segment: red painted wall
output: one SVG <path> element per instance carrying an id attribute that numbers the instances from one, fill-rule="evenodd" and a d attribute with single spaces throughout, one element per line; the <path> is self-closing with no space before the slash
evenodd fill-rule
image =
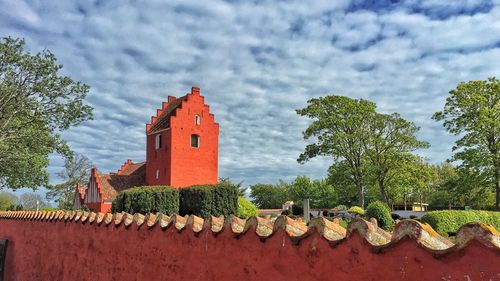
<path id="1" fill-rule="evenodd" d="M 197 90 L 193 90 L 192 94 L 187 96 L 187 100 L 182 102 L 182 108 L 177 109 L 177 114 L 171 118 L 172 144 L 172 150 L 171 185 L 177 187 L 186 187 L 191 185 L 204 184 L 213 184 L 217 183 L 218 151 L 218 144 L 219 126 L 214 119 L 214 115 L 210 114 L 208 106 L 204 104 L 204 99 Z M 196 148 L 191 147 L 191 134 L 196 134 L 200 136 L 200 147 Z M 195 115 L 201 116 L 201 121 L 200 125 L 195 125 Z"/>
<path id="2" fill-rule="evenodd" d="M 87 280 L 99 281 L 118 280 L 123 281 L 136 280 L 161 281 L 165 280 L 178 281 L 185 280 L 222 281 L 245 280 L 265 281 L 352 280 L 500 280 L 500 252 L 496 249 L 488 248 L 475 241 L 465 248 L 440 258 L 435 258 L 412 240 L 405 240 L 379 253 L 356 233 L 333 248 L 316 232 L 294 245 L 284 231 L 280 229 L 263 243 L 251 230 L 237 238 L 229 228 L 216 235 L 207 229 L 196 235 L 190 228 L 179 232 L 172 226 L 162 231 L 158 224 L 149 230 L 145 224 L 138 229 L 134 224 L 126 228 L 123 223 L 119 226 L 92 223 L 68 222 L 26 221 L 1 219 L 0 224 L 0 239 L 9 239 L 5 267 L 5 281 L 38 280 L 64 281 Z"/>
<path id="3" fill-rule="evenodd" d="M 214 115 L 210 113 L 209 106 L 204 103 L 204 97 L 201 96 L 199 88 L 193 87 L 191 93 L 187 95 L 187 99 L 183 101 L 181 107 L 177 108 L 175 115 L 170 118 L 170 128 L 161 132 L 162 136 L 162 149 L 155 149 L 155 139 L 157 134 L 147 135 L 147 169 L 146 178 L 148 185 L 169 185 L 180 188 L 200 184 L 213 184 L 217 183 L 218 175 L 218 145 L 219 125 L 215 122 Z M 191 147 L 191 134 L 196 134 L 200 136 L 200 148 L 195 148 Z M 200 125 L 195 125 L 195 115 L 201 116 L 201 121 Z M 160 170 L 160 178 L 156 180 L 156 170 Z"/>
<path id="4" fill-rule="evenodd" d="M 147 170 L 146 175 L 146 182 L 150 185 L 171 185 L 171 147 L 172 149 L 171 140 L 171 129 L 166 130 L 161 132 L 162 138 L 162 147 L 159 149 L 155 149 L 155 139 L 158 134 L 146 135 L 147 140 L 146 167 Z M 159 179 L 156 179 L 156 170 L 160 170 L 160 175 Z"/>

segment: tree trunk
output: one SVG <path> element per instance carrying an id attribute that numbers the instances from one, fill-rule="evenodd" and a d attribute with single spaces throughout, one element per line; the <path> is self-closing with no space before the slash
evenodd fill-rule
<path id="1" fill-rule="evenodd" d="M 383 179 L 379 179 L 378 182 L 379 187 L 382 197 L 383 201 L 389 206 L 389 201 L 387 191 L 386 192 L 385 187 L 384 181 Z"/>
<path id="2" fill-rule="evenodd" d="M 364 208 L 364 186 L 360 183 L 355 184 L 357 185 L 359 201 L 358 200 L 360 207 Z"/>
<path id="3" fill-rule="evenodd" d="M 496 192 L 496 196 L 495 207 L 497 211 L 500 211 L 500 167 L 497 167 L 495 173 Z"/>

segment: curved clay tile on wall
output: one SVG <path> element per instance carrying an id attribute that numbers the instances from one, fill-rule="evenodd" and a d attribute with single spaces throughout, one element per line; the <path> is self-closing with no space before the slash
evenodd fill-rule
<path id="1" fill-rule="evenodd" d="M 229 230 L 237 237 L 244 235 L 257 235 L 263 242 L 278 231 L 284 231 L 291 240 L 296 244 L 309 235 L 317 233 L 333 246 L 346 240 L 355 234 L 361 236 L 372 246 L 374 251 L 382 253 L 385 248 L 393 247 L 403 240 L 408 239 L 412 240 L 436 257 L 448 254 L 466 247 L 473 241 L 477 241 L 482 245 L 489 248 L 500 250 L 500 233 L 492 226 L 479 223 L 469 223 L 462 226 L 458 231 L 454 243 L 441 236 L 428 225 L 411 219 L 400 221 L 391 234 L 378 227 L 375 220 L 367 221 L 359 218 L 355 219 L 348 225 L 347 229 L 340 226 L 338 220 L 330 221 L 323 218 L 314 218 L 307 227 L 302 221 L 285 216 L 280 216 L 274 221 L 259 217 L 252 217 L 248 219 L 242 219 L 235 216 L 223 217 L 210 217 L 206 219 L 195 216 L 166 215 L 161 213 L 136 214 L 120 213 L 98 213 L 82 211 L 8 211 L 0 212 L 0 219 L 23 220 L 55 223 L 62 222 L 69 222 L 94 224 L 107 226 L 112 225 L 118 226 L 123 223 L 127 229 L 134 228 L 141 228 L 150 229 L 156 227 L 163 229 L 172 228 L 178 231 L 190 228 L 196 236 L 203 231 L 210 231 L 216 234 L 225 229 Z"/>

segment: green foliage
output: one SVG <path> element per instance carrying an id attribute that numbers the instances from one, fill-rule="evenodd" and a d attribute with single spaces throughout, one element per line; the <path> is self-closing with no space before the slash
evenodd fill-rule
<path id="1" fill-rule="evenodd" d="M 389 196 L 386 183 L 390 178 L 393 170 L 399 167 L 401 160 L 413 151 L 420 148 L 427 148 L 428 144 L 415 138 L 419 128 L 396 113 L 390 114 L 383 114 L 376 112 L 376 105 L 372 102 L 361 99 L 353 99 L 341 96 L 327 96 L 309 100 L 306 108 L 297 110 L 298 114 L 311 118 L 313 122 L 303 133 L 305 139 L 315 138 L 315 143 L 307 145 L 304 152 L 298 158 L 299 163 L 303 163 L 316 156 L 330 156 L 335 161 L 329 171 L 329 181 L 336 186 L 343 186 L 349 194 L 354 190 L 360 206 L 365 206 L 366 189 L 368 185 L 377 185 L 381 196 L 385 202 L 389 203 Z"/>
<path id="2" fill-rule="evenodd" d="M 417 149 L 430 147 L 427 142 L 419 141 L 416 136 L 419 129 L 414 123 L 404 120 L 399 114 L 395 113 L 390 115 L 384 114 L 376 114 L 371 120 L 367 120 L 370 131 L 370 136 L 366 142 L 366 154 L 370 163 L 370 173 L 379 188 L 382 199 L 386 204 L 390 204 L 389 196 L 387 188 L 387 181 L 389 181 L 392 175 L 395 175 L 394 170 L 398 169 L 403 161 L 412 156 L 411 152 Z"/>
<path id="3" fill-rule="evenodd" d="M 24 40 L 7 37 L 0 40 L 0 187 L 8 187 L 15 189 L 24 187 L 35 188 L 48 185 L 48 175 L 45 169 L 49 163 L 49 154 L 58 153 L 66 156 L 71 154 L 69 148 L 60 136 L 61 132 L 92 118 L 92 107 L 83 103 L 90 87 L 82 83 L 73 81 L 70 77 L 60 75 L 61 65 L 57 63 L 55 56 L 48 50 L 33 55 L 24 49 Z"/>
<path id="4" fill-rule="evenodd" d="M 348 207 L 347 209 L 347 206 L 343 205 L 338 205 L 334 208 L 340 211 L 347 211 Z"/>
<path id="5" fill-rule="evenodd" d="M 297 205 L 302 205 L 304 199 L 310 199 L 310 208 L 330 208 L 334 206 L 337 201 L 337 197 L 333 186 L 329 184 L 326 180 L 322 179 L 316 180 L 312 180 L 305 176 L 298 176 L 291 184 L 286 187 L 288 199 L 293 201 Z"/>
<path id="6" fill-rule="evenodd" d="M 17 196 L 15 194 L 8 192 L 0 192 L 0 210 L 5 211 L 3 210 L 8 210 L 15 209 L 18 204 L 19 204 L 19 200 Z"/>
<path id="7" fill-rule="evenodd" d="M 462 82 L 454 89 L 450 91 L 450 95 L 447 99 L 443 111 L 437 112 L 432 117 L 437 121 L 443 121 L 443 126 L 451 133 L 460 137 L 455 143 L 453 160 L 459 161 L 462 167 L 473 170 L 482 176 L 487 180 L 488 186 L 496 192 L 495 208 L 500 211 L 500 132 L 499 128 L 500 112 L 500 81 L 493 77 L 483 81 L 476 81 Z"/>
<path id="8" fill-rule="evenodd" d="M 359 204 L 364 207 L 364 179 L 366 176 L 366 146 L 365 144 L 370 136 L 369 126 L 367 126 L 367 120 L 371 120 L 376 114 L 375 110 L 377 106 L 372 102 L 361 99 L 357 100 L 342 96 L 327 96 L 309 100 L 306 108 L 296 110 L 299 115 L 308 117 L 313 120 L 312 124 L 303 132 L 304 139 L 315 138 L 316 142 L 306 146 L 305 150 L 298 158 L 298 163 L 303 163 L 317 156 L 329 156 L 333 158 L 335 162 L 344 161 L 348 164 L 344 166 L 348 171 L 349 178 L 355 186 L 358 193 Z"/>
<path id="9" fill-rule="evenodd" d="M 488 211 L 466 211 L 450 210 L 448 211 L 432 211 L 422 216 L 421 221 L 428 224 L 442 236 L 448 236 L 448 232 L 455 232 L 462 226 L 467 223 L 472 222 L 478 222 L 491 225 L 500 230 L 500 212 Z"/>
<path id="10" fill-rule="evenodd" d="M 339 222 L 340 226 L 345 227 L 343 228 L 347 228 L 349 223 L 347 220 L 343 219 L 339 219 Z"/>
<path id="11" fill-rule="evenodd" d="M 438 180 L 435 170 L 432 166 L 424 161 L 421 157 L 408 154 L 400 161 L 399 166 L 392 170 L 386 182 L 387 193 L 390 203 L 396 202 L 411 201 L 416 202 L 425 201 L 427 195 L 431 192 L 433 187 Z"/>
<path id="12" fill-rule="evenodd" d="M 368 206 L 365 213 L 365 217 L 368 218 L 374 218 L 377 220 L 378 224 L 379 227 L 387 231 L 392 231 L 394 227 L 394 221 L 392 218 L 390 210 L 386 204 L 382 202 L 378 201 L 374 201 L 376 202 L 371 202 Z"/>
<path id="13" fill-rule="evenodd" d="M 350 207 L 347 211 L 350 213 L 362 216 L 365 214 L 365 210 L 362 208 L 358 206 L 354 206 Z"/>
<path id="14" fill-rule="evenodd" d="M 287 185 L 284 181 L 279 181 L 277 185 L 269 184 L 256 184 L 250 187 L 251 190 L 250 195 L 253 204 L 262 209 L 270 209 L 281 208 L 283 203 L 284 203 L 288 200 L 287 189 Z"/>
<path id="15" fill-rule="evenodd" d="M 233 185 L 225 183 L 221 183 L 217 185 L 205 185 L 193 186 L 181 189 L 180 194 L 180 215 L 193 214 L 205 218 L 211 216 L 218 216 L 222 215 L 227 216 L 233 214 L 237 214 L 238 206 L 238 189 Z"/>
<path id="16" fill-rule="evenodd" d="M 86 156 L 79 154 L 74 154 L 65 158 L 64 170 L 60 171 L 57 175 L 64 182 L 54 185 L 50 185 L 46 188 L 49 190 L 46 195 L 47 200 L 56 200 L 59 209 L 72 209 L 74 201 L 77 182 L 83 187 L 86 188 L 90 175 L 90 171 L 93 166 L 91 162 Z"/>
<path id="17" fill-rule="evenodd" d="M 235 186 L 238 190 L 238 196 L 245 197 L 248 187 L 243 187 L 243 182 L 245 181 L 241 181 L 237 183 L 232 182 L 229 177 L 222 177 L 224 178 L 219 178 L 219 184 L 224 184 L 231 185 Z"/>
<path id="18" fill-rule="evenodd" d="M 254 216 L 258 216 L 258 208 L 245 198 L 240 196 L 239 198 L 238 196 L 238 211 L 237 213 L 238 217 L 243 218 L 248 218 Z"/>
<path id="19" fill-rule="evenodd" d="M 168 215 L 177 214 L 179 211 L 179 192 L 177 189 L 167 186 L 148 186 L 144 187 L 137 187 L 125 190 L 119 193 L 113 202 L 112 207 L 112 212 L 126 212 L 131 214 L 138 213 L 146 214 L 147 213 L 155 213 L 160 212 Z"/>

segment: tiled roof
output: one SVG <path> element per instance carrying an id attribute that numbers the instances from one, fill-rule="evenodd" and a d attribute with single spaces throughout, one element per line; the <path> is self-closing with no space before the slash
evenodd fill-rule
<path id="1" fill-rule="evenodd" d="M 146 184 L 145 177 L 146 164 L 143 162 L 141 163 L 132 163 L 125 168 L 120 174 L 96 174 L 98 185 L 103 195 L 105 201 L 112 201 L 117 195 L 120 191 L 130 188 L 139 186 L 143 186 Z"/>
<path id="2" fill-rule="evenodd" d="M 176 109 L 182 106 L 182 101 L 186 99 L 187 97 L 188 96 L 183 96 L 170 101 L 169 101 L 168 105 L 164 108 L 158 110 L 157 113 L 160 113 L 159 116 L 154 117 L 153 115 L 152 119 L 151 126 L 147 131 L 148 135 L 170 127 L 170 117 L 175 114 Z"/>
<path id="3" fill-rule="evenodd" d="M 130 175 L 138 173 L 144 173 L 144 171 L 140 171 L 140 169 L 144 169 L 145 171 L 145 162 L 135 163 L 134 164 L 131 160 L 127 160 L 127 161 L 121 168 L 118 172 L 117 175 Z"/>
<path id="4" fill-rule="evenodd" d="M 253 233 L 259 237 L 263 242 L 278 231 L 284 231 L 296 246 L 300 240 L 317 233 L 322 237 L 332 246 L 342 243 L 354 235 L 358 235 L 364 238 L 373 248 L 374 252 L 382 252 L 386 249 L 395 246 L 403 240 L 410 239 L 437 258 L 457 251 L 469 245 L 472 241 L 476 241 L 485 247 L 500 251 L 500 233 L 492 226 L 479 223 L 469 223 L 462 226 L 457 232 L 454 243 L 440 236 L 429 225 L 421 223 L 415 220 L 404 220 L 398 223 L 391 234 L 378 227 L 375 220 L 367 221 L 356 217 L 345 229 L 336 220 L 330 221 L 323 218 L 314 218 L 307 227 L 303 222 L 292 219 L 286 216 L 280 216 L 274 221 L 258 217 L 252 217 L 246 220 L 233 216 L 225 217 L 210 217 L 206 219 L 195 216 L 166 215 L 161 213 L 144 215 L 137 213 L 133 215 L 124 212 L 112 214 L 77 211 L 54 211 L 50 212 L 22 211 L 2 211 L 0 215 L 0 219 L 13 219 L 20 220 L 62 222 L 87 222 L 91 224 L 120 226 L 118 225 L 123 224 L 129 229 L 145 227 L 147 229 L 158 227 L 164 229 L 171 228 L 180 231 L 190 228 L 196 235 L 202 231 L 210 231 L 216 234 L 227 228 L 235 234 L 235 238 Z"/>

